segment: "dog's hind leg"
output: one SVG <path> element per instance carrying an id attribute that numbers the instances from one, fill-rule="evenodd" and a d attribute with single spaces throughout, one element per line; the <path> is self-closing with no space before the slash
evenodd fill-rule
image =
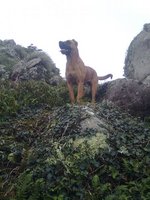
<path id="1" fill-rule="evenodd" d="M 92 91 L 92 104 L 95 104 L 95 99 L 98 85 L 98 81 L 96 80 L 95 79 L 92 83 L 91 87 Z"/>

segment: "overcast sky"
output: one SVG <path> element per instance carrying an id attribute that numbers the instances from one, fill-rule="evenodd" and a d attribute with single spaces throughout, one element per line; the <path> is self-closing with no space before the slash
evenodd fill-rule
<path id="1" fill-rule="evenodd" d="M 73 39 L 78 40 L 80 56 L 83 60 L 85 64 L 94 68 L 100 76 L 104 75 L 110 72 L 114 74 L 114 79 L 122 77 L 125 56 L 129 45 L 133 38 L 142 30 L 145 23 L 150 23 L 150 0 L 0 0 L 0 5 L 1 9 L 0 14 L 0 40 L 10 39 L 14 39 L 16 43 L 26 47 L 32 43 L 40 49 L 48 53 L 56 65 L 60 70 L 62 77 L 65 73 L 65 68 L 66 58 L 59 52 L 58 41 L 61 40 Z"/>

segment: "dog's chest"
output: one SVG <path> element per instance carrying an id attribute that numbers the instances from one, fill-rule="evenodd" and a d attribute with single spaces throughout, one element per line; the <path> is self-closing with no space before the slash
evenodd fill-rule
<path id="1" fill-rule="evenodd" d="M 73 60 L 75 59 L 71 59 L 67 61 L 66 66 L 66 76 L 70 75 L 70 74 L 75 77 L 76 76 L 80 76 L 82 73 L 82 75 L 85 74 L 85 66 L 82 60 L 80 59 L 76 60 L 78 59 Z"/>
<path id="2" fill-rule="evenodd" d="M 77 76 L 75 75 L 77 74 L 69 74 L 66 76 L 67 82 L 69 82 L 73 84 L 77 84 L 79 80 Z"/>
<path id="3" fill-rule="evenodd" d="M 77 74 L 80 70 L 79 71 L 79 66 L 76 64 L 75 64 L 70 63 L 66 65 L 66 75 L 70 74 L 74 75 L 72 74 Z"/>
<path id="4" fill-rule="evenodd" d="M 78 83 L 79 81 L 83 81 L 85 77 L 85 73 L 83 69 L 81 68 L 78 67 L 80 66 L 76 66 L 70 67 L 70 65 L 67 69 L 66 67 L 66 77 L 67 81 L 72 82 L 74 84 Z"/>

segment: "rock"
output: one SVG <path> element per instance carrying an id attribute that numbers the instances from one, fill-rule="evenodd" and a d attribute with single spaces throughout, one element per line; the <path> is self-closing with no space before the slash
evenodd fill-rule
<path id="1" fill-rule="evenodd" d="M 85 119 L 83 120 L 82 120 L 80 124 L 81 126 L 81 132 L 83 132 L 87 130 L 87 129 L 91 129 L 96 131 L 97 132 L 107 133 L 108 131 L 108 125 L 105 121 L 105 120 L 96 116 L 96 112 L 94 111 L 95 110 L 87 106 L 83 106 L 85 107 L 81 107 L 82 111 L 82 115 L 84 115 L 81 117 Z M 87 116 L 89 117 L 86 117 Z"/>
<path id="2" fill-rule="evenodd" d="M 132 79 L 128 79 L 124 78 L 125 79 L 118 79 L 111 82 L 107 85 L 107 90 L 106 88 L 105 94 L 103 99 L 110 101 L 111 101 L 116 105 L 120 107 L 126 111 L 128 111 L 132 114 L 138 116 L 144 117 L 145 116 L 150 115 L 150 86 L 141 82 Z"/>
<path id="3" fill-rule="evenodd" d="M 16 45 L 15 41 L 11 39 L 12 40 L 6 40 L 2 41 L 1 39 L 0 46 L 0 54 L 3 54 L 4 56 L 4 54 L 11 58 L 15 58 L 15 56 L 17 60 L 17 52 L 15 50 Z"/>
<path id="4" fill-rule="evenodd" d="M 12 72 L 10 76 L 10 79 L 13 81 L 33 80 L 41 80 L 46 82 L 51 85 L 59 85 L 63 80 L 60 75 L 50 71 L 42 64 L 42 59 L 40 58 L 34 58 L 28 62 L 24 60 L 18 62 L 13 68 Z"/>
<path id="5" fill-rule="evenodd" d="M 12 39 L 8 40 L 4 40 L 3 43 L 5 46 L 10 47 L 14 47 L 16 44 L 14 40 Z"/>
<path id="6" fill-rule="evenodd" d="M 150 84 L 150 79 L 148 78 L 150 75 L 150 24 L 145 24 L 142 31 L 135 37 L 129 46 L 125 60 L 124 73 L 125 77 L 132 79 L 138 80 L 142 82 Z"/>
<path id="7" fill-rule="evenodd" d="M 0 40 L 0 61 L 1 65 L 6 66 L 5 69 L 6 72 L 4 72 L 4 67 L 0 67 L 0 78 L 5 80 L 9 79 L 15 83 L 19 81 L 38 80 L 44 81 L 52 85 L 57 85 L 61 83 L 62 82 L 62 78 L 59 73 L 59 70 L 55 65 L 51 58 L 44 52 L 36 47 L 32 45 L 31 45 L 27 48 L 15 44 L 14 40 L 3 40 L 5 41 Z"/>
<path id="8" fill-rule="evenodd" d="M 35 58 L 29 61 L 25 64 L 26 66 L 25 65 L 26 69 L 29 69 L 33 67 L 41 62 L 41 58 Z"/>
<path id="9" fill-rule="evenodd" d="M 10 79 L 14 81 L 18 81 L 19 79 L 22 80 L 29 80 L 30 78 L 35 79 L 37 79 L 34 77 L 37 77 L 37 71 L 36 67 L 35 69 L 30 69 L 33 68 L 38 64 L 40 63 L 41 59 L 39 58 L 35 58 L 31 60 L 27 62 L 26 62 L 23 60 L 19 61 L 16 65 L 13 66 L 13 69 L 10 75 Z"/>
<path id="10" fill-rule="evenodd" d="M 52 85 L 56 85 L 60 84 L 63 80 L 58 73 L 57 75 L 53 72 L 49 71 L 42 63 L 42 59 L 40 58 L 33 58 L 33 59 L 27 62 L 23 60 L 18 62 L 13 68 L 12 72 L 10 76 L 10 79 L 14 81 L 32 80 L 41 80 L 47 82 L 47 83 Z"/>
<path id="11" fill-rule="evenodd" d="M 143 81 L 143 83 L 144 83 L 150 86 L 150 75 L 146 77 Z"/>

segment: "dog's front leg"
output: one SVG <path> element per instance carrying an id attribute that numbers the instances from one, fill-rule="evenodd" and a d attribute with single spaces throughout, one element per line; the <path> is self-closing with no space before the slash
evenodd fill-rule
<path id="1" fill-rule="evenodd" d="M 81 80 L 78 84 L 78 90 L 77 101 L 79 104 L 82 97 L 83 97 L 84 93 L 83 88 L 84 90 L 84 82 L 82 81 Z"/>
<path id="2" fill-rule="evenodd" d="M 67 81 L 68 90 L 69 88 L 69 93 L 72 105 L 75 101 L 74 92 L 73 90 L 73 86 L 72 83 L 68 82 Z"/>

